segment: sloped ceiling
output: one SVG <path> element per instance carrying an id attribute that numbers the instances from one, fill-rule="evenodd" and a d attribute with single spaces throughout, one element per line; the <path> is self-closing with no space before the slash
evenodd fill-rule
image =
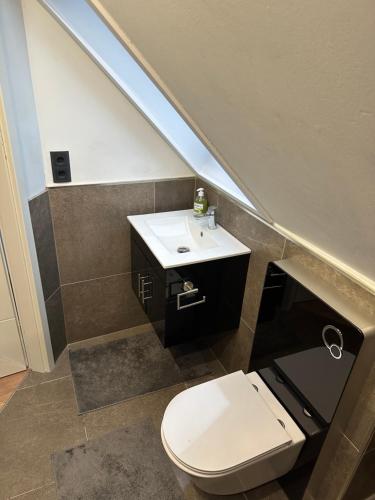
<path id="1" fill-rule="evenodd" d="M 247 192 L 253 192 L 275 222 L 317 246 L 370 278 L 375 280 L 375 50 L 375 3 L 371 0 L 314 0 L 263 0 L 100 0 L 101 4 L 118 24 L 235 172 Z"/>

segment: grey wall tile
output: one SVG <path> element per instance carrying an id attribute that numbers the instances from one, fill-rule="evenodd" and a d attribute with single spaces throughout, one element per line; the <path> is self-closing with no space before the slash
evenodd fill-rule
<path id="1" fill-rule="evenodd" d="M 45 303 L 48 322 L 54 359 L 56 360 L 65 348 L 67 343 L 65 332 L 65 326 L 63 306 L 61 294 L 61 289 L 59 288 L 57 292 L 52 295 Z"/>
<path id="2" fill-rule="evenodd" d="M 375 449 L 375 430 L 372 435 L 372 437 L 368 446 L 368 451 L 374 451 Z M 374 421 L 374 425 L 375 427 L 375 423 Z"/>
<path id="3" fill-rule="evenodd" d="M 131 287 L 131 273 L 114 276 L 62 286 L 62 292 L 65 316 L 66 332 L 68 343 L 89 338 L 146 323 L 148 319 L 141 307 Z"/>
<path id="4" fill-rule="evenodd" d="M 338 408 L 335 415 L 335 422 L 361 452 L 365 450 L 369 442 L 374 431 L 375 421 L 375 350 L 373 345 L 368 347 L 364 344 L 358 356 Z"/>
<path id="5" fill-rule="evenodd" d="M 222 226 L 252 250 L 249 267 L 242 311 L 242 316 L 251 329 L 255 330 L 258 312 L 265 274 L 267 266 L 270 261 L 278 260 L 282 257 L 285 239 L 270 227 L 235 204 L 230 200 L 222 195 L 219 198 L 218 221 Z"/>
<path id="6" fill-rule="evenodd" d="M 283 258 L 293 259 L 304 265 L 319 275 L 323 280 L 333 284 L 339 293 L 344 296 L 371 315 L 375 318 L 375 295 L 371 293 L 344 275 L 338 270 L 319 259 L 306 249 L 287 240 Z"/>
<path id="7" fill-rule="evenodd" d="M 52 222 L 49 199 L 47 191 L 29 201 L 29 206 L 32 225 L 42 285 L 45 300 L 59 287 L 59 276 Z"/>
<path id="8" fill-rule="evenodd" d="M 375 449 L 371 452 L 367 453 L 362 457 L 361 461 L 349 486 L 349 487 L 344 496 L 344 500 L 364 500 L 374 498 L 375 494 Z"/>
<path id="9" fill-rule="evenodd" d="M 250 357 L 253 340 L 253 333 L 242 320 L 239 327 L 237 330 L 223 334 L 210 340 L 213 351 L 224 367 L 229 373 L 239 370 L 248 371 Z"/>
<path id="10" fill-rule="evenodd" d="M 134 183 L 130 184 L 83 186 L 52 188 L 49 192 L 54 226 L 61 283 L 63 284 L 128 272 L 130 271 L 130 232 L 126 215 L 154 212 L 154 183 Z"/>
<path id="11" fill-rule="evenodd" d="M 155 183 L 155 212 L 162 212 L 167 211 L 188 209 L 193 207 L 195 183 L 195 178 L 190 179 L 181 179 L 166 181 L 160 181 Z"/>
<path id="12" fill-rule="evenodd" d="M 220 336 L 212 340 L 212 348 L 225 368 L 229 372 L 241 369 L 247 372 L 249 364 L 253 339 L 266 270 L 269 262 L 280 259 L 283 253 L 285 239 L 270 227 L 259 220 L 234 203 L 227 197 L 218 193 L 212 188 L 201 181 L 197 180 L 198 184 L 206 188 L 209 197 L 213 198 L 218 207 L 217 217 L 219 224 L 252 250 L 247 277 L 242 310 L 242 317 L 239 329 Z"/>
<path id="13" fill-rule="evenodd" d="M 360 453 L 345 435 L 344 435 L 332 424 L 315 467 L 313 471 L 312 476 L 307 488 L 309 493 L 314 499 L 335 500 L 342 498 L 351 480 L 353 473 L 360 459 Z"/>

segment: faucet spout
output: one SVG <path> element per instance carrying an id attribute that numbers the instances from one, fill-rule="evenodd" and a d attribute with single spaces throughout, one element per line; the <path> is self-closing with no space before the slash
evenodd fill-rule
<path id="1" fill-rule="evenodd" d="M 217 229 L 216 218 L 216 213 L 217 207 L 215 206 L 209 206 L 207 211 L 208 221 L 208 229 L 212 230 Z"/>

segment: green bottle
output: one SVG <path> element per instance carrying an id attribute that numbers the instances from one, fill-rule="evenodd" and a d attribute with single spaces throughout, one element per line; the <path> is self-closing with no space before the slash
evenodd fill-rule
<path id="1" fill-rule="evenodd" d="M 208 203 L 206 197 L 205 198 L 204 188 L 198 188 L 197 190 L 197 194 L 194 203 L 194 209 L 193 207 L 194 216 L 199 217 L 203 216 L 207 213 Z"/>

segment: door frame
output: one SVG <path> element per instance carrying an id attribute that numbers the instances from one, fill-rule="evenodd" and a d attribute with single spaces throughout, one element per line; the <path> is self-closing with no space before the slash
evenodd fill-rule
<path id="1" fill-rule="evenodd" d="M 23 341 L 26 353 L 28 366 L 33 370 L 43 372 L 51 370 L 54 364 L 48 325 L 40 280 L 39 270 L 36 257 L 35 245 L 32 249 L 28 236 L 25 218 L 28 214 L 24 213 L 23 203 L 17 180 L 8 130 L 2 93 L 0 88 L 0 222 L 2 229 L 3 240 L 14 297 Z M 29 218 L 29 225 L 31 231 L 31 223 Z M 34 273 L 35 269 L 39 273 Z"/>
<path id="2" fill-rule="evenodd" d="M 15 301 L 11 279 L 9 271 L 9 266 L 7 261 L 1 228 L 0 224 L 0 264 L 3 268 L 7 287 L 15 321 L 17 329 L 17 334 L 22 353 L 24 366 L 23 369 L 25 370 L 28 366 L 28 360 L 25 346 L 22 335 L 18 313 Z M 22 370 L 18 370 L 15 372 L 10 372 L 9 374 L 17 373 Z M 4 322 L 11 320 L 13 319 L 8 317 Z M 2 371 L 2 367 L 0 367 L 0 372 Z"/>

